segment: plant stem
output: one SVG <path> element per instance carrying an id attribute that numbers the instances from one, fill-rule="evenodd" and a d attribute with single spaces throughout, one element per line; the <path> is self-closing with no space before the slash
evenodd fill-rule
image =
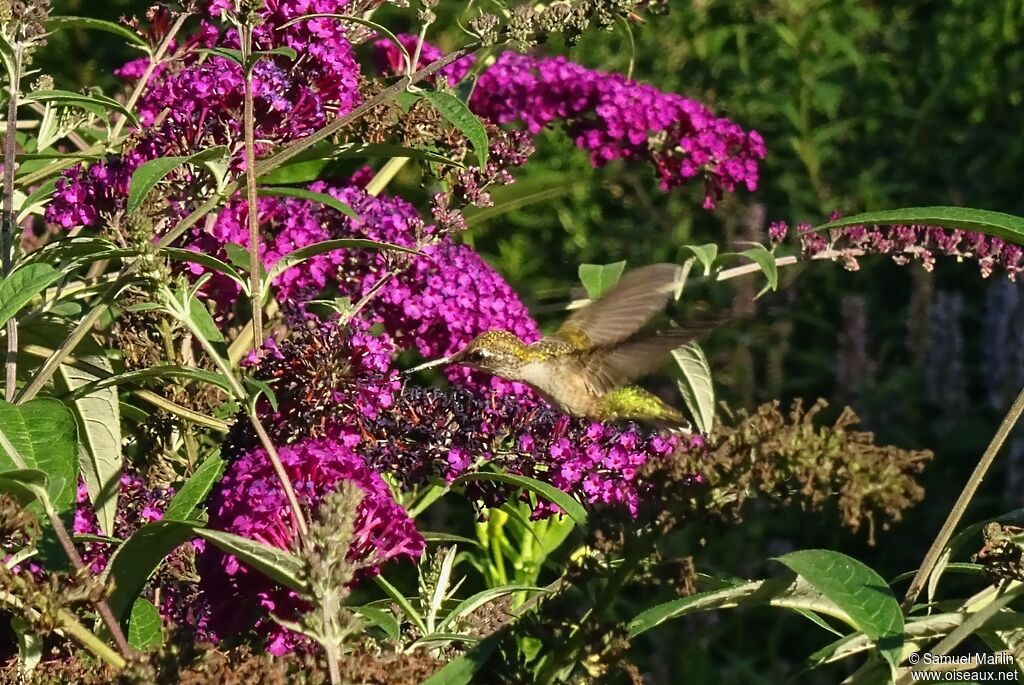
<path id="1" fill-rule="evenodd" d="M 0 276 L 7 277 L 12 267 L 14 226 L 15 222 L 14 199 L 14 177 L 16 161 L 16 145 L 17 107 L 19 95 L 23 53 L 22 43 L 15 41 L 14 46 L 14 60 L 12 81 L 9 85 L 9 97 L 4 144 L 3 177 L 3 219 L 0 231 Z M 13 401 L 16 389 L 17 375 L 18 332 L 16 318 L 12 316 L 6 323 L 5 399 L 9 402 Z"/>
<path id="2" fill-rule="evenodd" d="M 268 456 L 285 493 L 294 520 L 299 532 L 300 542 L 304 550 L 308 537 L 308 525 L 295 493 L 294 488 L 277 451 L 256 413 L 254 405 L 249 405 L 247 392 L 232 370 L 228 361 L 224 359 L 207 339 L 196 330 L 191 331 L 230 386 L 233 394 L 246 408 L 246 412 Z M 168 292 L 168 302 L 175 308 L 174 316 L 191 328 L 191 320 L 188 314 L 187 308 L 179 310 L 175 299 Z"/>
<path id="3" fill-rule="evenodd" d="M 246 172 L 246 192 L 247 220 L 249 232 L 249 270 L 251 313 L 253 337 L 251 345 L 258 353 L 264 341 L 263 328 L 262 293 L 262 276 L 261 269 L 259 224 L 256 179 L 256 174 Z M 255 154 L 253 70 L 250 64 L 252 57 L 252 26 L 247 24 L 240 31 L 241 52 L 244 72 L 244 90 L 243 113 L 245 169 L 255 169 Z"/>
<path id="4" fill-rule="evenodd" d="M 176 19 L 156 50 L 151 56 L 149 64 L 141 77 L 136 84 L 125 104 L 125 108 L 130 111 L 132 110 L 146 88 L 153 73 L 162 60 L 190 13 L 184 10 Z M 121 114 L 113 127 L 111 138 L 117 138 L 127 121 L 127 115 Z"/>
<path id="5" fill-rule="evenodd" d="M 480 43 L 471 43 L 443 57 L 412 74 L 404 77 L 354 109 L 313 134 L 292 142 L 273 155 L 258 162 L 255 169 L 246 171 L 258 176 L 278 167 L 323 140 L 338 132 L 376 107 L 395 98 L 410 85 L 428 77 L 478 48 Z M 100 301 L 83 317 L 54 354 L 47 360 L 15 400 L 20 403 L 30 400 L 46 385 L 64 359 L 73 352 L 106 310 L 108 306 L 122 289 L 131 282 L 135 272 L 141 265 L 141 260 L 136 260 L 122 270 L 120 278 L 101 296 Z M 226 185 L 221 196 L 211 196 L 158 241 L 157 249 L 167 247 L 210 212 L 217 208 L 225 197 L 229 197 L 240 187 L 237 180 Z"/>
<path id="6" fill-rule="evenodd" d="M 968 480 L 927 553 L 912 581 L 902 604 L 905 613 L 910 609 L 923 589 L 950 539 L 987 472 L 1012 429 L 1024 412 L 1024 388 L 1022 388 L 1003 420 Z"/>

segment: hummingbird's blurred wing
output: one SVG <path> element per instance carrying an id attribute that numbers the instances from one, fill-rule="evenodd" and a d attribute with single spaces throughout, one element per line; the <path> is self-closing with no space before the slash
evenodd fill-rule
<path id="1" fill-rule="evenodd" d="M 592 391 L 602 395 L 623 385 L 633 379 L 652 372 L 665 361 L 665 356 L 673 350 L 716 328 L 726 317 L 720 317 L 696 323 L 686 327 L 670 329 L 636 337 L 616 345 L 595 348 L 585 354 L 582 360 L 584 381 Z"/>
<path id="2" fill-rule="evenodd" d="M 581 350 L 599 346 L 612 345 L 626 340 L 632 336 L 659 311 L 664 308 L 678 286 L 683 269 L 677 264 L 659 263 L 633 270 L 623 275 L 614 287 L 596 300 L 572 314 L 553 335 Z"/>

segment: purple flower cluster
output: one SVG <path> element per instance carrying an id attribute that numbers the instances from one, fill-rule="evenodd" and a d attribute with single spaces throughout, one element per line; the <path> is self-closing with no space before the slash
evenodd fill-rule
<path id="1" fill-rule="evenodd" d="M 635 514 L 646 485 L 638 476 L 638 469 L 651 459 L 664 457 L 676 450 L 700 447 L 700 438 L 665 437 L 630 424 L 617 426 L 568 417 L 545 404 L 497 391 L 473 392 L 455 386 L 448 391 L 406 385 L 394 399 L 393 406 L 373 417 L 362 415 L 335 415 L 339 433 L 346 436 L 377 470 L 392 473 L 409 486 L 440 478 L 448 482 L 463 474 L 496 465 L 509 472 L 529 476 L 549 483 L 589 504 L 623 507 Z M 497 506 L 508 498 L 508 488 L 476 484 L 471 493 Z M 559 512 L 553 504 L 541 502 L 534 512 L 536 518 Z"/>
<path id="2" fill-rule="evenodd" d="M 227 145 L 237 152 L 234 167 L 241 168 L 242 109 L 244 86 L 241 67 L 232 60 L 207 52 L 211 47 L 238 48 L 236 31 L 222 33 L 204 20 L 199 29 L 179 50 L 180 59 L 156 68 L 137 106 L 140 120 L 146 128 L 135 134 L 136 144 L 127 144 L 121 156 L 91 165 L 86 172 L 79 166 L 63 174 L 45 218 L 66 228 L 78 225 L 95 225 L 99 216 L 122 208 L 132 173 L 144 162 L 160 156 L 187 155 L 214 145 Z M 281 143 L 308 135 L 327 123 L 329 113 L 345 114 L 360 102 L 360 70 L 340 20 L 312 19 L 281 28 L 287 21 L 314 11 L 342 13 L 349 0 L 283 0 L 268 2 L 263 23 L 254 31 L 254 49 L 265 50 L 277 47 L 290 47 L 303 57 L 293 62 L 284 56 L 265 56 L 254 69 L 255 135 L 260 144 L 257 154 L 271 143 Z M 140 59 L 128 63 L 116 73 L 129 80 L 142 78 L 149 59 Z M 210 13 L 220 12 L 215 2 Z"/>
<path id="3" fill-rule="evenodd" d="M 474 112 L 499 124 L 519 122 L 533 135 L 559 120 L 579 147 L 589 151 L 595 167 L 617 159 L 650 161 L 657 169 L 663 190 L 682 185 L 700 176 L 705 180 L 705 208 L 713 208 L 724 192 L 731 192 L 740 184 L 754 191 L 758 178 L 758 162 L 765 157 L 764 141 L 756 131 L 747 132 L 729 119 L 719 118 L 699 102 L 631 80 L 623 75 L 592 70 L 561 57 L 538 58 L 513 52 L 502 53 L 494 64 L 481 73 L 469 103 Z M 394 72 L 401 63 L 400 53 L 391 41 L 377 42 L 377 64 Z M 415 46 L 415 37 L 403 36 L 403 44 Z"/>
<path id="4" fill-rule="evenodd" d="M 337 188 L 316 182 L 310 189 L 327 193 L 352 207 L 360 218 L 356 220 L 321 205 L 294 199 L 262 198 L 259 203 L 263 242 L 261 253 L 268 268 L 290 251 L 320 241 L 347 237 L 366 238 L 414 248 L 421 241 L 423 256 L 412 256 L 388 279 L 362 313 L 364 320 L 383 324 L 399 349 L 416 348 L 424 358 L 435 358 L 455 352 L 483 331 L 502 327 L 531 342 L 539 338 L 538 328 L 513 290 L 476 252 L 444 235 L 433 235 L 434 227 L 425 226 L 414 208 L 400 198 L 371 196 L 354 187 Z M 282 273 L 275 282 L 279 302 L 301 304 L 330 286 L 355 302 L 368 293 L 392 267 L 394 255 L 374 250 L 341 249 L 313 258 Z M 220 214 L 211 235 L 197 230 L 190 239 L 190 249 L 216 253 L 229 241 L 247 245 L 246 204 L 235 201 Z M 217 296 L 229 302 L 237 296 L 237 288 L 227 286 Z M 453 377 L 471 379 L 468 370 L 453 370 Z M 492 383 L 503 388 L 512 385 L 496 379 Z"/>
<path id="5" fill-rule="evenodd" d="M 796 226 L 795 235 L 799 237 L 804 258 L 812 259 L 824 258 L 843 262 L 846 269 L 853 271 L 859 269 L 858 257 L 871 254 L 890 255 L 895 262 L 902 265 L 918 260 L 928 270 L 933 269 L 937 255 L 950 256 L 977 261 L 982 277 L 989 278 L 997 267 L 1002 268 L 1012 282 L 1024 268 L 1024 249 L 1000 238 L 973 231 L 920 225 L 891 225 L 873 226 L 857 225 L 830 230 L 827 238 L 819 232 L 806 233 L 811 227 L 808 223 Z M 785 222 L 775 222 L 768 228 L 773 244 L 780 244 L 790 232 Z M 835 214 L 831 220 L 837 219 L 839 215 Z"/>
<path id="6" fill-rule="evenodd" d="M 392 499 L 388 486 L 355 450 L 351 442 L 325 438 L 307 440 L 279 449 L 280 458 L 294 485 L 300 502 L 306 511 L 315 510 L 324 495 L 343 481 L 355 482 L 365 494 L 359 506 L 354 537 L 349 553 L 350 558 L 373 559 L 378 565 L 397 558 L 418 559 L 424 548 L 424 540 L 403 508 Z M 292 619 L 301 608 L 301 602 L 295 593 L 276 586 L 263 575 L 244 566 L 234 557 L 207 546 L 200 558 L 203 591 L 210 606 L 209 626 L 218 634 L 224 635 L 254 627 L 269 639 L 268 651 L 278 655 L 292 650 L 302 639 L 267 618 L 267 611 Z M 232 461 L 210 498 L 210 528 L 227 531 L 283 549 L 295 550 L 297 539 L 286 498 L 265 451 L 256 448 Z M 258 598 L 258 606 L 253 606 L 252 597 Z"/>

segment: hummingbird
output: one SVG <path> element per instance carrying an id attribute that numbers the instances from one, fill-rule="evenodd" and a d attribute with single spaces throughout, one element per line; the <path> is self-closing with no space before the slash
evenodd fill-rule
<path id="1" fill-rule="evenodd" d="M 608 292 L 576 311 L 551 335 L 531 344 L 504 330 L 492 330 L 482 333 L 456 354 L 412 370 L 445 364 L 459 364 L 531 386 L 544 399 L 567 414 L 598 420 L 636 420 L 663 426 L 689 426 L 682 414 L 652 393 L 627 382 L 654 370 L 668 353 L 712 328 L 712 324 L 642 333 L 640 329 L 659 311 L 682 286 L 682 267 L 660 262 L 627 272 Z"/>

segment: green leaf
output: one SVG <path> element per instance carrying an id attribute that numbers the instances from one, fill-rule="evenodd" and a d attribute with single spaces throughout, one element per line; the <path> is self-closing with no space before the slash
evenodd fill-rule
<path id="1" fill-rule="evenodd" d="M 486 166 L 488 154 L 488 139 L 486 129 L 479 119 L 469 108 L 466 104 L 451 94 L 435 91 L 423 91 L 424 96 L 446 120 L 458 129 L 471 143 L 478 161 L 478 166 L 482 168 Z"/>
<path id="2" fill-rule="evenodd" d="M 351 206 L 326 193 L 321 193 L 299 188 L 279 187 L 269 188 L 263 187 L 258 189 L 258 194 L 262 196 L 277 197 L 289 197 L 311 201 L 328 206 L 353 219 L 359 220 L 359 216 Z"/>
<path id="3" fill-rule="evenodd" d="M 882 657 L 895 669 L 900 662 L 903 643 L 904 620 L 899 604 L 884 580 L 875 571 L 855 559 L 834 551 L 826 550 L 802 550 L 774 558 L 799 575 L 844 611 L 854 623 L 854 627 L 862 631 L 874 641 Z"/>
<path id="4" fill-rule="evenodd" d="M 489 588 L 476 593 L 460 602 L 455 608 L 450 611 L 438 625 L 436 632 L 441 632 L 450 627 L 459 620 L 471 614 L 484 605 L 502 597 L 518 592 L 544 592 L 549 591 L 533 585 L 513 584 Z"/>
<path id="5" fill-rule="evenodd" d="M 265 396 L 270 404 L 273 411 L 278 411 L 278 404 L 276 394 L 268 382 L 247 375 L 243 380 L 246 388 L 249 390 L 250 396 L 249 400 L 255 412 L 255 404 L 261 394 Z"/>
<path id="6" fill-rule="evenodd" d="M 44 504 L 49 503 L 49 497 L 46 492 L 47 478 L 45 473 L 37 469 L 14 469 L 0 472 L 0 491 L 10 494 L 24 507 L 28 506 L 37 501 Z M 0 449 L 3 449 L 4 441 L 4 436 L 0 433 Z"/>
<path id="7" fill-rule="evenodd" d="M 55 511 L 59 513 L 69 510 L 75 503 L 77 476 L 77 428 L 74 415 L 62 402 L 51 398 L 41 398 L 19 405 L 0 401 L 0 472 L 29 469 L 43 472 L 46 476 L 46 493 Z"/>
<path id="8" fill-rule="evenodd" d="M 17 210 L 17 217 L 16 222 L 20 224 L 27 218 L 34 209 L 44 206 L 48 203 L 56 188 L 56 184 L 58 179 L 55 177 L 44 181 L 23 200 Z"/>
<path id="9" fill-rule="evenodd" d="M 125 620 L 148 579 L 167 555 L 184 542 L 195 536 L 195 525 L 166 519 L 143 525 L 127 540 L 115 550 L 101 577 L 105 581 L 113 581 L 114 587 L 108 598 L 108 603 L 114 616 L 120 621 Z"/>
<path id="10" fill-rule="evenodd" d="M 262 185 L 290 185 L 309 182 L 317 179 L 333 161 L 348 159 L 406 157 L 412 159 L 462 168 L 463 164 L 427 149 L 406 147 L 392 144 L 355 142 L 339 145 L 329 143 L 316 145 L 305 152 L 294 157 L 290 162 L 272 170 L 264 172 L 257 163 L 257 171 Z"/>
<path id="11" fill-rule="evenodd" d="M 158 609 L 148 600 L 139 596 L 133 604 L 129 619 L 127 640 L 131 646 L 141 651 L 150 651 L 162 644 L 164 637 L 162 621 Z"/>
<path id="12" fill-rule="evenodd" d="M 303 578 L 304 568 L 303 561 L 290 552 L 264 543 L 229 533 L 203 528 L 196 528 L 195 533 L 220 549 L 236 557 L 252 568 L 262 573 L 275 582 L 300 594 L 308 592 Z"/>
<path id="13" fill-rule="evenodd" d="M 189 317 L 194 325 L 197 332 L 205 339 L 211 342 L 218 343 L 223 343 L 225 339 L 214 321 L 212 316 L 204 303 L 192 295 L 189 300 Z"/>
<path id="14" fill-rule="evenodd" d="M 768 287 L 773 291 L 777 290 L 778 284 L 778 268 L 773 254 L 762 245 L 759 244 L 754 247 L 739 254 L 747 257 L 759 265 L 766 278 Z"/>
<path id="15" fill-rule="evenodd" d="M 37 263 L 29 264 L 14 271 L 5 278 L 0 278 L 0 328 L 38 294 L 61 277 L 61 273 L 48 264 Z"/>
<path id="16" fill-rule="evenodd" d="M 468 537 L 455 534 L 425 531 L 421 533 L 424 541 L 429 544 L 433 543 L 440 544 L 454 544 L 471 546 L 476 547 L 481 547 L 478 541 Z"/>
<path id="17" fill-rule="evenodd" d="M 466 685 L 474 681 L 474 676 L 487 661 L 498 645 L 500 635 L 495 634 L 479 642 L 464 654 L 451 661 L 430 677 L 423 681 L 420 685 Z"/>
<path id="18" fill-rule="evenodd" d="M 164 514 L 165 518 L 180 520 L 189 520 L 195 511 L 203 502 L 215 483 L 220 479 L 226 464 L 225 460 L 218 456 L 210 456 L 201 464 L 176 493 L 171 500 Z"/>
<path id="19" fill-rule="evenodd" d="M 49 33 L 66 28 L 102 31 L 113 34 L 143 49 L 148 53 L 149 47 L 143 38 L 129 29 L 117 23 L 88 17 L 66 16 L 58 16 L 47 19 L 43 25 Z"/>
<path id="20" fill-rule="evenodd" d="M 119 490 L 119 478 L 123 462 L 121 446 L 122 441 L 118 394 L 115 387 L 106 387 L 89 392 L 70 401 L 71 407 L 76 419 L 81 440 L 78 451 L 79 464 L 100 529 L 105 535 L 113 535 Z M 58 368 L 59 377 L 68 391 L 75 391 L 104 377 L 79 366 L 61 364 Z M 112 371 L 108 360 L 101 353 L 77 358 L 106 371 L 108 376 Z"/>
<path id="21" fill-rule="evenodd" d="M 715 401 L 714 388 L 710 368 L 706 357 L 698 343 L 690 342 L 673 351 L 672 355 L 682 372 L 682 378 L 677 384 L 697 427 L 702 433 L 710 434 L 713 428 L 715 413 Z"/>
<path id="22" fill-rule="evenodd" d="M 356 238 L 342 238 L 315 243 L 295 250 L 281 257 L 271 268 L 266 278 L 266 282 L 271 282 L 286 270 L 312 257 L 341 249 L 351 249 L 355 248 L 393 251 L 420 256 L 426 256 L 422 253 L 414 249 L 395 244 Z"/>
<path id="23" fill-rule="evenodd" d="M 10 618 L 10 624 L 17 637 L 18 653 L 17 682 L 23 682 L 27 683 L 32 681 L 31 675 L 42 658 L 44 642 L 42 636 L 36 634 L 33 630 L 21 616 L 15 615 Z"/>
<path id="24" fill-rule="evenodd" d="M 185 164 L 196 164 L 227 155 L 227 148 L 223 146 L 215 146 L 189 156 L 180 156 L 162 157 L 148 161 L 139 166 L 132 175 L 130 183 L 126 207 L 128 211 L 135 211 L 139 209 L 149 192 L 164 178 L 172 171 Z"/>
<path id="25" fill-rule="evenodd" d="M 863 213 L 839 219 L 813 228 L 808 232 L 813 232 L 855 225 L 901 225 L 906 224 L 935 226 L 952 229 L 965 229 L 999 237 L 1018 244 L 1024 244 L 1024 218 L 1017 216 L 994 211 L 945 206 L 934 206 L 930 207 L 919 207 Z"/>
<path id="26" fill-rule="evenodd" d="M 380 575 L 374 577 L 374 582 L 395 602 L 405 615 L 408 620 L 415 625 L 421 634 L 426 634 L 429 632 L 421 614 L 416 609 L 409 600 L 393 585 L 382 576 Z"/>
<path id="27" fill-rule="evenodd" d="M 139 370 L 112 375 L 95 381 L 81 387 L 69 395 L 69 399 L 74 399 L 97 390 L 150 379 L 175 378 L 182 378 L 218 387 L 230 393 L 231 387 L 228 381 L 218 373 L 196 368 L 170 365 L 143 368 Z"/>
<path id="28" fill-rule="evenodd" d="M 209 254 L 194 250 L 166 247 L 160 250 L 171 260 L 198 264 L 210 270 L 227 276 L 240 285 L 244 293 L 248 296 L 248 278 L 242 275 L 236 268 Z"/>
<path id="29" fill-rule="evenodd" d="M 718 246 L 713 243 L 699 245 L 685 245 L 684 249 L 691 251 L 704 268 L 704 276 L 710 275 L 712 266 L 718 254 Z"/>
<path id="30" fill-rule="evenodd" d="M 224 532 L 207 529 L 195 523 L 165 519 L 144 525 L 116 550 L 103 574 L 103 579 L 114 581 L 114 589 L 108 599 L 112 612 L 122 621 L 149 578 L 166 556 L 181 544 L 193 537 L 201 537 L 225 552 L 233 555 L 252 568 L 265 574 L 272 580 L 290 589 L 303 593 L 306 589 L 301 579 L 303 566 L 301 560 L 288 552 L 257 541 Z"/>
<path id="31" fill-rule="evenodd" d="M 77 106 L 101 117 L 106 110 L 113 110 L 127 117 L 134 125 L 138 126 L 139 122 L 135 114 L 126 108 L 120 103 L 106 96 L 97 93 L 85 94 L 62 90 L 41 90 L 22 95 L 26 101 L 49 102 L 65 107 Z"/>
<path id="32" fill-rule="evenodd" d="M 559 507 L 580 527 L 586 527 L 588 515 L 585 508 L 575 499 L 570 495 L 548 483 L 529 477 L 504 473 L 478 472 L 461 475 L 453 481 L 452 485 L 459 485 L 473 481 L 485 481 L 498 482 L 513 485 L 534 493 L 546 499 Z"/>
<path id="33" fill-rule="evenodd" d="M 366 606 L 352 606 L 351 610 L 371 623 L 383 630 L 388 639 L 394 642 L 398 642 L 400 638 L 400 625 L 394 615 L 389 612 L 374 607 Z"/>
<path id="34" fill-rule="evenodd" d="M 617 283 L 623 272 L 626 262 L 621 261 L 605 265 L 589 264 L 581 264 L 578 268 L 578 275 L 580 280 L 587 292 L 589 298 L 594 301 Z"/>

